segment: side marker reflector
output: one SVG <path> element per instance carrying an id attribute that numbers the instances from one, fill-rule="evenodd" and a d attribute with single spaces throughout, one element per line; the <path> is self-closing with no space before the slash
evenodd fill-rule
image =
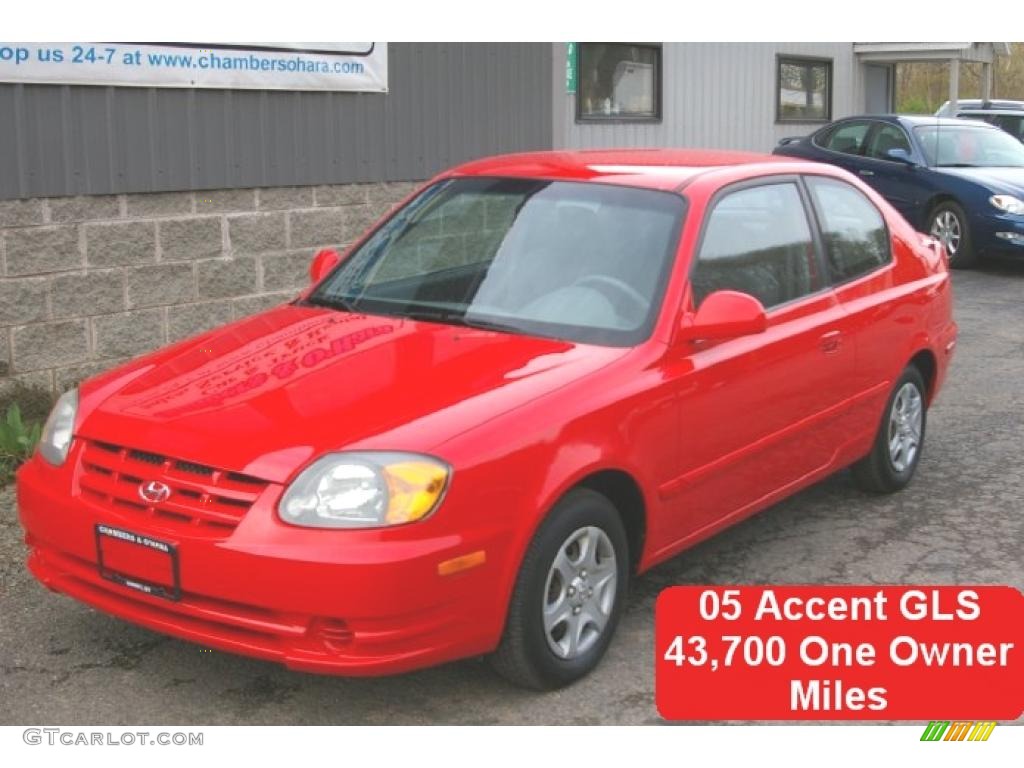
<path id="1" fill-rule="evenodd" d="M 486 554 L 484 550 L 479 550 L 474 552 L 451 559 L 439 563 L 437 568 L 439 576 L 447 576 L 479 566 L 485 563 L 486 559 Z"/>

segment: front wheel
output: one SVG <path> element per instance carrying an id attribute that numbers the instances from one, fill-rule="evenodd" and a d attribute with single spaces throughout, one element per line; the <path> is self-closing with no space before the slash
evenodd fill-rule
<path id="1" fill-rule="evenodd" d="M 629 555 L 625 530 L 617 510 L 606 497 L 588 489 L 574 489 L 559 502 L 539 528 L 524 557 L 511 600 L 503 639 L 490 661 L 497 672 L 514 684 L 537 690 L 548 690 L 564 686 L 588 674 L 600 661 L 610 643 L 620 615 L 628 579 Z"/>
<path id="2" fill-rule="evenodd" d="M 943 244 L 947 253 L 950 267 L 956 269 L 965 269 L 973 267 L 977 260 L 965 211 L 960 205 L 952 201 L 946 201 L 936 205 L 929 218 L 929 233 Z"/>
<path id="3" fill-rule="evenodd" d="M 854 475 L 859 484 L 866 490 L 877 493 L 891 493 L 902 489 L 909 483 L 919 463 L 923 446 L 927 416 L 925 385 L 921 374 L 916 366 L 908 366 L 897 381 L 891 393 L 871 453 L 853 466 Z"/>

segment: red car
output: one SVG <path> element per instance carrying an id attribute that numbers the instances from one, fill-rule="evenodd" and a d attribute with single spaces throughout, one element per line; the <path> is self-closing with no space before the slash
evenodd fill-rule
<path id="1" fill-rule="evenodd" d="M 209 646 L 280 662 L 296 670 L 355 675 L 392 673 L 488 653 L 499 671 L 515 682 L 540 689 L 564 685 L 589 672 L 606 652 L 624 603 L 629 578 L 847 465 L 870 491 L 893 492 L 908 484 L 921 457 L 927 409 L 943 382 L 956 338 L 945 255 L 936 241 L 915 232 L 878 194 L 836 167 L 757 155 L 668 151 L 526 153 L 469 163 L 433 179 L 340 258 L 325 250 L 312 262 L 312 286 L 289 304 L 165 348 L 95 378 L 58 400 L 37 455 L 18 472 L 18 503 L 33 572 L 44 585 L 134 623 Z"/>

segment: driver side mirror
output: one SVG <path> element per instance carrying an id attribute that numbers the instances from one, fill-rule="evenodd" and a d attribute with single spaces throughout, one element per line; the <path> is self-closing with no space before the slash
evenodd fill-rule
<path id="1" fill-rule="evenodd" d="M 337 251 L 332 249 L 322 249 L 316 253 L 310 265 L 309 274 L 312 283 L 316 283 L 335 267 L 340 263 L 340 257 Z"/>
<path id="2" fill-rule="evenodd" d="M 680 337 L 685 340 L 712 339 L 729 339 L 764 332 L 767 326 L 765 309 L 758 299 L 748 294 L 730 290 L 718 290 L 705 297 L 695 314 L 684 317 L 683 324 L 680 330 Z"/>
<path id="3" fill-rule="evenodd" d="M 908 150 L 901 148 L 893 148 L 886 151 L 885 155 L 888 160 L 901 163 L 911 168 L 916 167 L 917 163 L 912 158 Z"/>

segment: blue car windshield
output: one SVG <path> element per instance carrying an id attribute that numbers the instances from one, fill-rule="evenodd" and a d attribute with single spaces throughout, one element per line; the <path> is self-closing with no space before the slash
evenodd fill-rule
<path id="1" fill-rule="evenodd" d="M 999 129 L 982 126 L 936 124 L 916 126 L 914 130 L 925 154 L 928 165 L 934 167 L 1024 167 L 1024 144 Z"/>
<path id="2" fill-rule="evenodd" d="M 606 184 L 524 179 L 478 177 L 449 179 L 430 186 L 383 224 L 317 288 L 307 301 L 348 311 L 378 314 L 611 346 L 633 346 L 649 336 L 658 312 L 685 210 L 685 198 L 673 193 Z"/>

